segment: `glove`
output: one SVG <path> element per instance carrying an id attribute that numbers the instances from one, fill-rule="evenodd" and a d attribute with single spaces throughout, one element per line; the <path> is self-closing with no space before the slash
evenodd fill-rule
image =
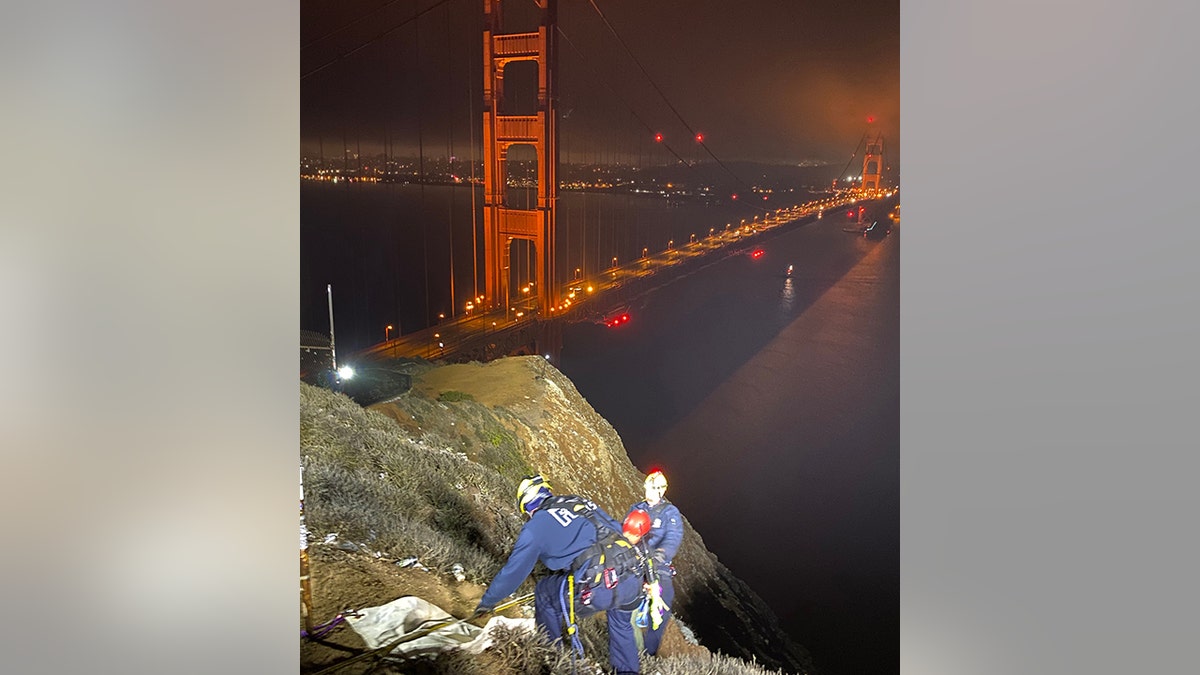
<path id="1" fill-rule="evenodd" d="M 495 609 L 492 607 L 488 607 L 483 605 L 479 605 L 474 611 L 468 620 L 473 620 L 492 613 Z"/>

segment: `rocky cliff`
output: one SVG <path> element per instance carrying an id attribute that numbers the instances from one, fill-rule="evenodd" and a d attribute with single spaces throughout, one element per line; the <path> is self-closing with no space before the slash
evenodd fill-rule
<path id="1" fill-rule="evenodd" d="M 464 473 L 447 479 L 470 498 L 466 513 L 487 513 L 468 518 L 493 521 L 487 528 L 462 527 L 474 550 L 483 551 L 480 561 L 466 566 L 477 568 L 476 579 L 484 585 L 503 562 L 519 524 L 510 492 L 523 473 L 542 472 L 558 494 L 578 494 L 590 498 L 618 519 L 641 497 L 643 475 L 632 464 L 615 429 L 588 404 L 568 378 L 539 356 L 506 358 L 487 363 L 440 365 L 417 362 L 399 363 L 388 368 L 392 381 L 403 381 L 408 389 L 383 401 L 371 404 L 362 421 L 344 420 L 340 426 L 368 425 L 373 428 L 357 443 L 366 448 L 374 434 L 395 434 L 386 442 L 412 453 L 441 453 L 457 461 L 436 470 Z M 685 539 L 676 559 L 676 615 L 706 648 L 787 672 L 813 673 L 808 652 L 780 630 L 777 619 L 761 598 L 729 571 L 705 546 L 701 535 L 685 521 Z M 334 394 L 302 384 L 301 449 L 305 462 L 320 466 L 329 446 L 338 444 L 316 430 L 322 416 L 329 417 Z M 318 531 L 339 522 L 341 530 L 354 529 L 345 507 L 333 506 L 337 494 L 356 491 L 336 488 L 332 474 L 317 472 L 315 493 L 306 500 L 314 514 L 311 525 Z M 382 463 L 392 462 L 392 475 L 404 470 L 380 451 L 365 449 L 358 453 L 378 453 L 379 460 L 357 480 L 366 481 Z M 386 514 L 376 514 L 369 533 L 359 538 L 374 538 L 387 526 Z M 401 557 L 406 551 L 390 550 L 375 555 Z M 396 549 L 403 545 L 381 541 L 380 547 Z"/>

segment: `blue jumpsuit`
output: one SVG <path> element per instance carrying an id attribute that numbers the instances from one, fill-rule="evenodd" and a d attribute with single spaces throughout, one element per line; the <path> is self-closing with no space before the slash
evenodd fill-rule
<path id="1" fill-rule="evenodd" d="M 677 507 L 664 498 L 652 507 L 644 500 L 632 506 L 629 513 L 639 509 L 649 512 L 651 520 L 651 531 L 641 540 L 652 555 L 657 549 L 661 551 L 666 564 L 670 565 L 682 541 L 683 535 L 683 520 Z M 657 629 L 643 628 L 643 646 L 647 654 L 656 656 L 671 613 L 664 612 L 663 620 Z M 674 594 L 672 575 L 669 568 L 658 569 L 662 600 L 669 606 L 673 606 Z"/>
<path id="2" fill-rule="evenodd" d="M 535 511 L 520 532 L 508 560 L 492 581 L 480 600 L 479 607 L 492 608 L 514 592 L 529 575 L 538 560 L 554 573 L 540 579 L 535 586 L 535 624 L 554 641 L 561 639 L 567 622 L 563 607 L 567 593 L 567 578 L 574 560 L 598 539 L 597 529 L 588 518 L 573 509 L 571 503 L 559 504 L 561 497 L 550 497 Z M 639 658 L 631 624 L 631 610 L 612 609 L 606 616 L 610 637 L 610 662 L 619 675 L 636 674 L 639 670 Z M 635 606 L 642 589 L 642 579 L 621 579 L 614 599 L 611 593 L 592 593 L 589 604 L 584 605 L 581 598 L 582 584 L 576 579 L 575 615 L 577 620 L 598 612 L 622 605 L 637 587 L 632 601 Z M 621 524 L 588 500 L 580 500 L 590 507 L 595 517 L 616 532 L 621 532 Z"/>

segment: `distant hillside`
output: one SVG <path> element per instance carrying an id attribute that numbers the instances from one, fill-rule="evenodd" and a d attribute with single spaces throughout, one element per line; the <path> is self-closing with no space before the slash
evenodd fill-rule
<path id="1" fill-rule="evenodd" d="M 460 617 L 470 614 L 487 583 L 503 564 L 523 522 L 512 500 L 519 477 L 536 471 L 545 475 L 558 494 L 584 494 L 619 519 L 641 495 L 642 474 L 632 465 L 615 430 L 582 397 L 566 377 L 540 357 L 512 357 L 484 364 L 434 365 L 419 361 L 391 365 L 391 381 L 409 388 L 365 410 L 344 395 L 300 383 L 301 458 L 304 466 L 305 514 L 309 534 L 315 624 L 343 610 L 384 604 L 402 595 L 418 595 Z M 664 675 L 707 672 L 758 674 L 762 667 L 794 673 L 815 673 L 808 652 L 780 630 L 776 617 L 760 598 L 718 561 L 689 523 L 685 525 L 685 540 L 676 558 L 676 614 L 703 647 L 690 644 L 675 622 L 654 665 Z M 317 672 L 363 649 L 353 632 L 344 630 L 320 643 L 304 641 L 301 646 L 302 672 Z M 589 656 L 606 654 L 602 620 L 588 626 Z M 555 672 L 552 668 L 499 670 L 494 662 L 479 672 Z M 711 664 L 732 656 L 748 662 L 712 671 Z M 468 672 L 462 662 L 429 672 Z M 457 581 L 450 570 L 461 564 L 465 581 Z M 519 593 L 533 590 L 528 581 Z"/>

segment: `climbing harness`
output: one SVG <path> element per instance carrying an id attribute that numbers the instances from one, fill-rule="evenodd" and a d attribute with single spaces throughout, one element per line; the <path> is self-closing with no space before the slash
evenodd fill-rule
<path id="1" fill-rule="evenodd" d="M 596 528 L 598 539 L 605 533 L 617 532 L 610 525 L 599 518 L 595 513 L 598 508 L 593 502 L 574 495 L 561 495 L 551 497 L 542 502 L 538 508 L 565 507 L 572 513 L 584 517 Z"/>

